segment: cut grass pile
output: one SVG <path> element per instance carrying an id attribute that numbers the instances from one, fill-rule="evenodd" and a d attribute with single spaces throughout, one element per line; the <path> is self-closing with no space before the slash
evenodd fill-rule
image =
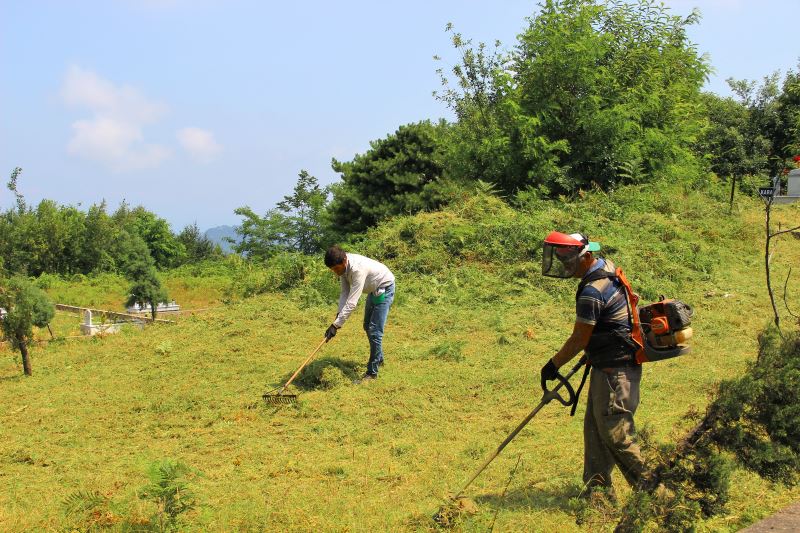
<path id="1" fill-rule="evenodd" d="M 261 393 L 285 381 L 321 339 L 335 312 L 335 282 L 319 267 L 284 292 L 265 292 L 249 298 L 231 298 L 230 285 L 243 282 L 220 274 L 204 285 L 201 271 L 167 275 L 167 285 L 181 305 L 216 306 L 209 311 L 179 318 L 176 326 L 153 326 L 99 339 L 51 343 L 33 349 L 33 378 L 22 377 L 17 354 L 0 352 L 0 531 L 146 527 L 160 508 L 144 492 L 153 463 L 166 460 L 188 465 L 184 478 L 198 504 L 179 515 L 183 531 L 414 531 L 435 528 L 431 515 L 539 401 L 538 370 L 566 338 L 572 326 L 575 282 L 543 279 L 539 274 L 538 243 L 548 229 L 582 230 L 599 239 L 647 300 L 663 292 L 695 305 L 693 355 L 646 366 L 638 421 L 658 441 L 669 440 L 691 406 L 703 409 L 716 382 L 739 374 L 756 353 L 756 335 L 772 317 L 763 279 L 762 212 L 757 203 L 742 199 L 739 211 L 728 217 L 723 194 L 629 189 L 612 196 L 591 194 L 581 202 L 533 207 L 518 213 L 492 198 L 473 199 L 449 211 L 396 219 L 374 231 L 351 249 L 386 260 L 398 276 L 398 296 L 389 318 L 385 341 L 386 363 L 378 380 L 357 386 L 350 380 L 361 373 L 369 350 L 360 325 L 361 309 L 297 381 L 298 405 L 272 409 L 261 402 Z M 547 406 L 467 491 L 478 510 L 455 521 L 456 530 L 485 532 L 494 521 L 495 531 L 597 531 L 614 527 L 614 513 L 586 512 L 577 501 L 582 467 L 582 422 L 584 399 L 574 419 L 554 403 Z M 705 522 L 700 530 L 733 531 L 800 497 L 800 492 L 737 471 L 726 513 Z M 54 282 L 50 290 L 79 299 L 91 293 L 97 306 L 119 303 L 119 282 L 106 292 L 85 282 Z M 789 266 L 800 264 L 799 242 L 789 235 L 778 244 L 773 271 L 781 291 Z M 800 220 L 799 207 L 786 205 L 775 212 L 785 224 Z M 800 284 L 796 275 L 787 287 L 796 302 Z M 90 509 L 76 513 L 74 502 L 83 498 Z M 627 494 L 622 477 L 614 480 L 623 499 Z M 510 473 L 521 455 L 522 459 L 504 496 Z"/>

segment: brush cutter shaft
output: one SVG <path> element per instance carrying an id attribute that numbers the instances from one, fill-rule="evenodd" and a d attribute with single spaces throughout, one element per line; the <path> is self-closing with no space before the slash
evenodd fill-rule
<path id="1" fill-rule="evenodd" d="M 297 370 L 295 372 L 277 394 L 282 394 L 305 367 L 319 350 L 328 340 L 324 338 L 320 343 Z"/>
<path id="2" fill-rule="evenodd" d="M 580 360 L 562 380 L 559 380 L 558 384 L 549 390 L 545 390 L 541 401 L 526 417 L 508 436 L 477 470 L 472 476 L 455 495 L 452 499 L 457 499 L 483 471 L 502 451 L 544 406 L 554 399 L 560 399 L 557 391 L 567 383 L 570 378 L 585 364 L 586 359 L 584 355 Z"/>

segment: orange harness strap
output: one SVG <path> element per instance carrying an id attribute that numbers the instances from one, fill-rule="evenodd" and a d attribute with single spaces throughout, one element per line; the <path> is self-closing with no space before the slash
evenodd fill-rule
<path id="1" fill-rule="evenodd" d="M 625 288 L 627 296 L 630 315 L 631 313 L 632 325 L 631 336 L 633 340 L 638 347 L 635 356 L 636 363 L 641 364 L 648 361 L 644 348 L 644 342 L 638 308 L 639 296 L 633 290 L 622 269 L 618 267 L 615 272 L 616 276 Z"/>

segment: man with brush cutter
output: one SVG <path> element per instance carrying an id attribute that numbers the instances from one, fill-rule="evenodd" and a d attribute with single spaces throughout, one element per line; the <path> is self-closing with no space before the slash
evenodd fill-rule
<path id="1" fill-rule="evenodd" d="M 432 519 L 441 525 L 449 524 L 453 515 L 465 508 L 462 495 L 472 483 L 544 406 L 554 400 L 572 408 L 570 415 L 574 415 L 579 395 L 591 368 L 591 380 L 584 425 L 584 481 L 586 489 L 580 496 L 590 497 L 598 488 L 614 501 L 611 473 L 617 465 L 628 482 L 638 489 L 654 479 L 644 474 L 645 468 L 638 445 L 634 441 L 634 414 L 638 405 L 642 363 L 673 358 L 691 352 L 686 341 L 692 337 L 692 307 L 681 300 L 661 298 L 657 302 L 642 306 L 623 271 L 604 258 L 595 258 L 593 252 L 600 251 L 600 245 L 579 233 L 568 235 L 553 231 L 543 242 L 542 275 L 559 278 L 577 278 L 581 280 L 576 295 L 576 319 L 572 334 L 552 359 L 542 368 L 540 383 L 543 393 L 541 401 L 485 460 L 458 491 L 452 494 Z M 570 379 L 582 366 L 586 370 L 576 392 L 569 383 Z M 564 376 L 557 370 L 582 351 L 583 355 Z M 663 484 L 658 484 L 653 492 L 656 496 L 669 494 Z M 551 388 L 546 384 L 554 379 L 559 382 Z M 558 390 L 565 390 L 569 395 L 565 399 Z"/>
<path id="2" fill-rule="evenodd" d="M 370 356 L 362 380 L 369 380 L 377 378 L 379 368 L 383 363 L 382 339 L 385 325 L 395 292 L 395 277 L 388 267 L 377 261 L 354 253 L 348 253 L 337 246 L 332 246 L 326 252 L 324 259 L 325 265 L 340 278 L 341 289 L 336 320 L 325 330 L 325 340 L 330 341 L 347 320 L 355 308 L 362 293 L 367 293 L 363 326 L 370 345 Z"/>
<path id="3" fill-rule="evenodd" d="M 632 328 L 625 287 L 615 275 L 616 267 L 607 259 L 594 257 L 593 252 L 600 251 L 600 245 L 579 233 L 568 235 L 553 231 L 544 239 L 542 272 L 544 276 L 580 279 L 576 295 L 576 319 L 572 333 L 561 348 L 541 370 L 542 382 L 558 379 L 558 370 L 583 350 L 591 366 L 589 390 L 584 423 L 584 464 L 583 479 L 586 497 L 595 489 L 602 488 L 610 499 L 615 499 L 610 474 L 617 465 L 627 481 L 634 487 L 639 481 L 645 469 L 640 450 L 634 439 L 635 430 L 633 417 L 638 405 L 642 369 L 635 359 L 637 346 L 631 339 Z"/>

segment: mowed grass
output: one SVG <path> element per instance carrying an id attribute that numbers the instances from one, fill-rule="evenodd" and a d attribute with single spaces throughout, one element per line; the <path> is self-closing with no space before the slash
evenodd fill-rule
<path id="1" fill-rule="evenodd" d="M 390 315 L 385 339 L 386 363 L 377 382 L 352 386 L 343 379 L 317 384 L 325 366 L 340 368 L 345 376 L 359 375 L 369 351 L 360 323 L 363 304 L 333 341 L 322 348 L 312 369 L 301 377 L 298 405 L 276 408 L 263 404 L 261 393 L 284 382 L 317 344 L 335 312 L 335 303 L 310 305 L 297 295 L 266 294 L 222 306 L 218 281 L 210 281 L 206 299 L 195 303 L 214 309 L 178 318 L 175 326 L 158 325 L 92 340 L 64 340 L 33 348 L 33 378 L 23 378 L 18 354 L 2 349 L 0 359 L 0 531 L 59 531 L 88 524 L 85 517 L 66 514 L 64 500 L 73 493 L 97 491 L 110 501 L 106 515 L 94 527 L 121 528 L 125 522 L 144 522 L 156 510 L 152 503 L 139 497 L 147 466 L 159 459 L 179 460 L 196 470 L 187 478 L 201 506 L 186 514 L 183 531 L 422 531 L 435 527 L 430 518 L 448 493 L 457 489 L 539 400 L 538 370 L 567 337 L 572 327 L 575 281 L 545 282 L 534 269 L 526 287 L 507 288 L 494 265 L 475 265 L 457 272 L 465 282 L 454 292 L 476 295 L 459 299 L 398 274 L 398 297 Z M 694 352 L 688 357 L 646 366 L 637 423 L 650 429 L 656 441 L 674 440 L 690 407 L 704 408 L 716 382 L 740 375 L 756 353 L 756 335 L 772 316 L 765 288 L 759 210 L 741 212 L 744 229 L 737 247 L 721 253 L 723 260 L 708 280 L 681 285 L 679 297 L 696 306 Z M 466 492 L 478 505 L 478 513 L 457 525 L 460 531 L 485 531 L 494 523 L 494 531 L 594 531 L 614 529 L 615 517 L 591 513 L 587 522 L 576 524 L 582 465 L 583 399 L 574 419 L 560 405 L 549 404 Z M 800 497 L 800 491 L 771 484 L 745 472 L 736 472 L 727 514 L 700 524 L 701 531 L 734 531 Z M 788 267 L 800 264 L 799 242 L 788 235 L 778 246 L 774 260 L 780 299 Z M 789 304 L 799 301 L 800 283 L 796 275 L 788 281 Z M 787 226 L 800 212 L 794 207 L 777 212 Z M 624 498 L 626 487 L 620 476 L 614 481 Z M 203 295 L 201 280 L 187 284 Z M 520 465 L 509 484 L 509 474 L 521 456 Z M 68 290 L 80 295 L 81 283 Z"/>

